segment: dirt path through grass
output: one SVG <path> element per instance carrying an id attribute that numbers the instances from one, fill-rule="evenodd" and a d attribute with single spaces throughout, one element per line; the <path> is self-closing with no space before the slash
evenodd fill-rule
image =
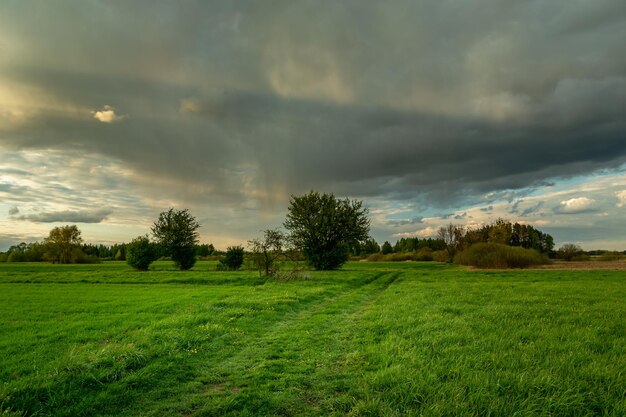
<path id="1" fill-rule="evenodd" d="M 266 331 L 252 343 L 210 372 L 222 375 L 222 380 L 207 381 L 207 389 L 198 395 L 197 402 L 201 414 L 214 415 L 248 412 L 252 403 L 256 412 L 262 414 L 266 411 L 282 409 L 285 414 L 304 413 L 313 413 L 349 410 L 352 401 L 347 392 L 354 382 L 352 373 L 343 371 L 351 349 L 350 338 L 369 305 L 394 283 L 400 277 L 401 272 L 378 273 L 363 284 L 288 316 Z M 225 397 L 225 401 L 212 401 L 207 408 L 206 395 Z"/>

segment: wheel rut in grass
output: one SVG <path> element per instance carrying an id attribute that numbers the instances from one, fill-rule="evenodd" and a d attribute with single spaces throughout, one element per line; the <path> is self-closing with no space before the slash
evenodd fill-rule
<path id="1" fill-rule="evenodd" d="M 321 394 L 310 394 L 316 390 L 328 390 L 335 392 L 347 383 L 340 369 L 342 360 L 350 350 L 350 336 L 359 318 L 379 296 L 401 277 L 402 272 L 386 272 L 375 275 L 364 281 L 362 285 L 352 288 L 332 297 L 309 306 L 291 316 L 284 317 L 282 321 L 269 329 L 219 366 L 211 371 L 213 375 L 221 375 L 222 380 L 210 382 L 240 388 L 242 394 L 264 396 L 272 396 L 275 392 L 298 391 L 295 397 L 313 395 L 315 402 L 320 399 Z M 330 386 L 310 389 L 322 381 Z M 222 412 L 226 410 L 211 410 Z"/>

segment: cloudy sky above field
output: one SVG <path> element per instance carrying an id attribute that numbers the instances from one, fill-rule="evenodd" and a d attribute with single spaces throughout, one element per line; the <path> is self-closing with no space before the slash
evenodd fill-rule
<path id="1" fill-rule="evenodd" d="M 500 218 L 526 222 L 553 234 L 557 243 L 576 242 L 587 248 L 626 249 L 626 11 L 623 0 L 569 1 L 350 1 L 186 2 L 68 1 L 7 1 L 0 3 L 0 251 L 17 242 L 42 239 L 54 225 L 77 224 L 88 242 L 127 241 L 147 231 L 159 212 L 170 207 L 189 208 L 202 224 L 202 240 L 223 247 L 244 242 L 265 228 L 281 226 L 290 195 L 313 189 L 364 200 L 372 214 L 372 233 L 380 242 L 404 236 L 427 236 L 446 223 L 474 225 Z"/>

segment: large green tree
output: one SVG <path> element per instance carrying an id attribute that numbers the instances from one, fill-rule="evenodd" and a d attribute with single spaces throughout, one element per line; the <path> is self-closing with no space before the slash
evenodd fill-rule
<path id="1" fill-rule="evenodd" d="M 171 257 L 179 269 L 186 270 L 192 268 L 196 261 L 195 252 L 195 246 L 198 241 L 198 234 L 197 230 L 200 226 L 193 215 L 186 209 L 178 210 L 171 208 L 169 210 L 161 213 L 151 229 L 154 237 L 165 254 Z"/>
<path id="2" fill-rule="evenodd" d="M 48 237 L 44 241 L 44 257 L 54 263 L 72 263 L 76 257 L 81 254 L 80 247 L 82 242 L 81 233 L 76 225 L 65 225 L 67 226 L 56 227 L 51 230 Z"/>
<path id="3" fill-rule="evenodd" d="M 350 248 L 368 239 L 370 221 L 368 217 L 368 210 L 363 207 L 362 201 L 346 199 L 338 199 L 332 194 L 312 192 L 299 196 L 291 196 L 286 219 L 284 225 L 289 232 L 293 243 L 299 248 L 310 265 L 319 270 L 328 270 L 337 269 L 349 259 Z"/>

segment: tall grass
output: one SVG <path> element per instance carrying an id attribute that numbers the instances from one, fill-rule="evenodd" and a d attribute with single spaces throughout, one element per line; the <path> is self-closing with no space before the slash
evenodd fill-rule
<path id="1" fill-rule="evenodd" d="M 495 243 L 477 243 L 457 254 L 454 259 L 455 263 L 483 268 L 505 269 L 506 268 L 526 268 L 530 266 L 544 264 L 548 263 L 548 258 L 535 250 L 516 247 Z"/>

